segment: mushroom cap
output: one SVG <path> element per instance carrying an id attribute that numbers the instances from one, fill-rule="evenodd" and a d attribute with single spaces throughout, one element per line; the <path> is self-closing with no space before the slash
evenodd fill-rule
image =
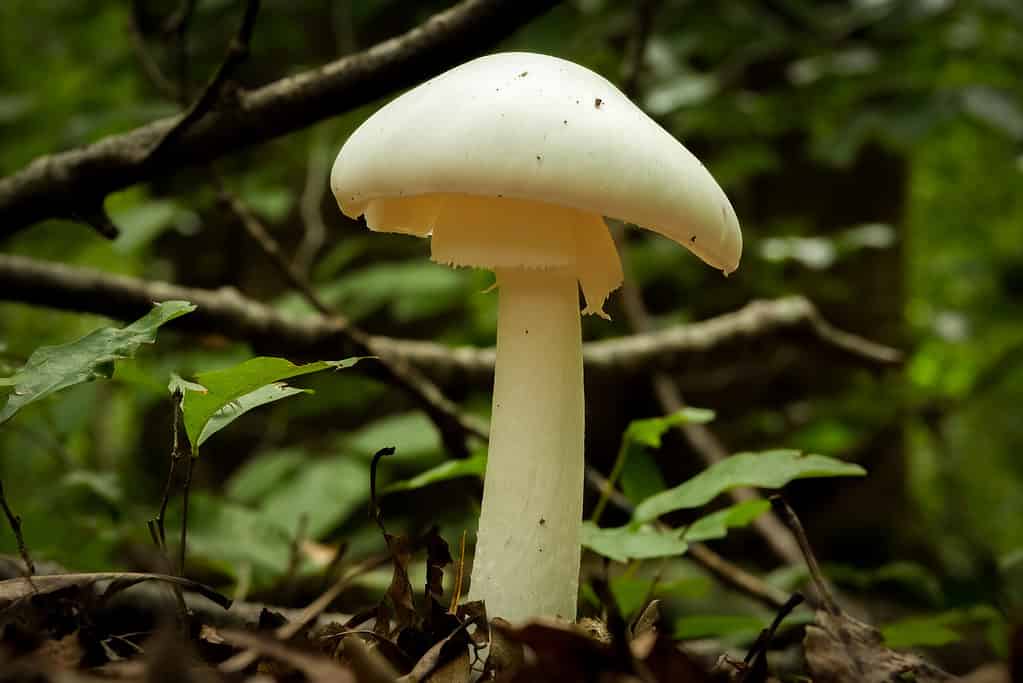
<path id="1" fill-rule="evenodd" d="M 365 121 L 346 141 L 332 169 L 331 187 L 343 212 L 353 218 L 365 214 L 370 228 L 429 236 L 444 198 L 520 200 L 512 212 L 535 203 L 551 205 L 569 213 L 611 217 L 653 230 L 687 247 L 707 263 L 730 274 L 738 265 L 743 244 L 736 214 L 721 188 L 698 159 L 602 76 L 569 61 L 540 54 L 512 52 L 487 55 L 456 67 L 395 98 Z M 490 216 L 506 211 L 489 204 Z M 434 235 L 434 259 L 437 255 L 438 233 Z M 495 266 L 485 262 L 464 265 Z"/>

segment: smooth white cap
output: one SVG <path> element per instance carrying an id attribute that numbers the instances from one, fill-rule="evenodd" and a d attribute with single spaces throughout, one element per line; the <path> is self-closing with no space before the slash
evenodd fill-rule
<path id="1" fill-rule="evenodd" d="M 375 113 L 351 135 L 338 155 L 331 174 L 331 187 L 343 212 L 352 217 L 365 214 L 370 228 L 434 236 L 434 259 L 489 268 L 513 264 L 484 250 L 488 231 L 511 225 L 508 214 L 522 225 L 523 211 L 536 204 L 552 205 L 577 216 L 576 234 L 592 234 L 588 216 L 607 216 L 653 230 L 687 247 L 704 261 L 728 274 L 738 267 L 743 244 L 736 214 L 721 188 L 698 159 L 602 76 L 569 61 L 533 53 L 502 53 L 479 58 L 452 69 L 398 97 Z M 478 253 L 437 254 L 440 226 L 454 211 L 445 204 L 471 201 L 470 211 L 490 225 L 458 224 L 458 235 L 478 233 Z M 556 256 L 554 264 L 525 260 L 523 267 L 561 265 Z M 547 217 L 534 232 L 549 233 L 544 224 L 556 219 Z M 518 200 L 503 208 L 495 201 Z M 577 254 L 592 247 L 576 245 Z"/>

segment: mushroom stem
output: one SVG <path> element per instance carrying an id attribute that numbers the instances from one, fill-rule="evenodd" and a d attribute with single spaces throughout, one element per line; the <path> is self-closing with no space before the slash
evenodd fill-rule
<path id="1" fill-rule="evenodd" d="M 579 534 L 582 511 L 584 463 L 583 454 L 584 424 L 583 374 L 577 276 L 570 269 L 515 269 L 496 270 L 499 298 L 497 349 L 490 444 L 471 586 L 472 598 L 485 600 L 489 617 L 500 616 L 514 623 L 536 616 L 556 616 L 575 621 L 580 560 Z"/>

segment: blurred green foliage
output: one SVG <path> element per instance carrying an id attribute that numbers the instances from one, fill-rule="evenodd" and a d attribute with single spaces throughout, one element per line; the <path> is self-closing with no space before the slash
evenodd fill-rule
<path id="1" fill-rule="evenodd" d="M 769 349 L 693 374 L 682 388 L 693 403 L 716 411 L 715 428 L 734 451 L 797 448 L 863 462 L 872 475 L 843 497 L 848 483 L 796 490 L 822 553 L 868 574 L 907 560 L 930 569 L 927 609 L 958 615 L 887 632 L 908 642 L 981 617 L 954 610 L 987 603 L 1018 605 L 1023 585 L 1013 560 L 1023 548 L 1023 515 L 1023 418 L 1023 5 L 1009 0 L 708 3 L 665 0 L 657 5 L 636 86 L 638 102 L 702 158 L 728 192 L 743 223 L 746 252 L 742 268 L 726 282 L 661 238 L 631 231 L 622 258 L 659 325 L 703 319 L 760 297 L 804 293 L 837 325 L 907 350 L 905 369 L 884 374 L 850 369 L 824 355 Z M 353 370 L 306 377 L 296 386 L 317 390 L 314 397 L 265 406 L 241 417 L 206 447 L 196 471 L 191 558 L 225 582 L 245 574 L 264 587 L 288 570 L 295 533 L 329 545 L 347 539 L 356 553 L 380 543 L 365 516 L 370 455 L 381 446 L 396 445 L 399 453 L 381 464 L 381 487 L 436 468 L 478 468 L 479 459 L 448 465 L 433 426 L 390 388 Z M 160 345 L 119 366 L 112 382 L 82 385 L 27 407 L 0 429 L 0 472 L 34 554 L 83 570 L 111 567 L 148 544 L 144 523 L 155 513 L 169 460 L 171 412 L 165 388 L 170 372 L 186 377 L 245 361 L 254 351 L 223 339 L 162 333 Z M 329 161 L 349 132 L 375 108 L 368 106 L 221 161 L 228 183 L 269 225 L 290 255 L 321 221 L 327 239 L 317 247 L 309 273 L 322 296 L 374 333 L 481 346 L 492 343 L 497 313 L 487 273 L 445 269 L 427 261 L 428 244 L 403 236 L 371 235 L 336 212 L 325 186 Z M 179 110 L 146 76 L 131 38 L 131 3 L 8 0 L 0 5 L 0 174 L 11 173 L 39 155 L 88 143 Z M 220 208 L 204 169 L 189 169 L 115 194 L 107 205 L 123 235 L 109 243 L 83 228 L 50 220 L 3 243 L 2 251 L 201 287 L 231 286 L 298 316 L 309 310 Z M 244 88 L 313 67 L 411 27 L 446 3 L 375 0 L 329 3 L 265 1 L 247 62 L 237 76 Z M 494 49 L 527 49 L 571 58 L 622 84 L 636 23 L 634 2 L 575 0 L 563 4 Z M 176 3 L 148 2 L 136 28 L 151 58 L 193 95 L 220 60 L 239 13 L 238 2 L 200 0 L 183 53 L 159 28 Z M 692 592 L 693 570 L 681 560 L 665 569 L 661 584 L 631 566 L 615 589 L 621 603 L 638 606 L 642 594 L 674 595 L 702 615 L 732 614 L 732 621 L 685 620 L 677 628 L 688 635 L 747 629 L 765 620 L 717 591 Z M 439 523 L 449 541 L 472 529 L 479 484 L 433 471 L 435 484 L 382 499 L 392 526 Z M 65 343 L 111 321 L 2 302 L 0 309 L 0 370 L 14 371 L 41 345 Z M 591 462 L 607 473 L 629 421 L 660 414 L 646 386 L 591 389 L 590 412 L 603 416 L 587 441 Z M 693 476 L 695 459 L 677 438 L 670 438 L 649 456 L 631 458 L 620 482 L 637 500 Z M 613 300 L 614 323 L 586 319 L 583 331 L 591 340 L 629 332 Z M 455 399 L 485 417 L 487 391 L 468 387 Z M 0 550 L 14 550 L 11 534 L 0 531 Z M 881 584 L 864 579 L 849 586 L 869 591 Z M 759 548 L 743 560 L 763 563 Z"/>

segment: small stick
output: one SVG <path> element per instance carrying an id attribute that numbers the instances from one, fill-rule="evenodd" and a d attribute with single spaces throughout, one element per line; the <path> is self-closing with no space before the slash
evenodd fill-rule
<path id="1" fill-rule="evenodd" d="M 818 594 L 821 605 L 824 609 L 833 615 L 840 615 L 841 611 L 826 580 L 803 527 L 797 515 L 781 494 L 775 494 L 769 499 L 775 512 L 786 524 L 795 536 L 808 568 L 813 583 Z"/>
<path id="2" fill-rule="evenodd" d="M 187 546 L 187 536 L 190 489 L 194 464 L 196 458 L 194 454 L 188 456 L 185 478 L 183 485 L 182 502 L 182 514 L 178 563 L 178 575 L 184 577 Z"/>
<path id="3" fill-rule="evenodd" d="M 456 614 L 457 608 L 461 595 L 464 577 L 464 569 L 467 532 L 463 530 L 460 543 L 460 551 L 457 569 L 451 602 L 449 608 L 449 614 Z"/>
<path id="4" fill-rule="evenodd" d="M 301 567 L 302 559 L 302 545 L 306 539 L 309 516 L 307 512 L 303 512 L 299 518 L 297 527 L 295 533 L 290 542 L 288 566 L 283 577 L 279 580 L 278 584 L 282 589 L 285 594 L 291 593 L 294 588 L 293 584 Z"/>
<path id="5" fill-rule="evenodd" d="M 378 504 L 376 486 L 378 463 L 384 457 L 392 455 L 396 452 L 396 448 L 392 446 L 379 449 L 374 455 L 371 462 L 370 483 L 370 514 L 386 537 L 387 534 L 382 521 L 380 508 Z"/>
<path id="6" fill-rule="evenodd" d="M 188 453 L 187 437 L 183 437 L 183 410 L 182 405 L 183 393 L 180 387 L 175 389 L 172 395 L 173 412 L 172 441 L 170 464 L 162 495 L 160 506 L 156 517 L 147 521 L 147 525 L 150 535 L 162 558 L 168 573 L 174 572 L 167 550 L 165 522 L 167 508 L 173 486 L 174 477 L 179 461 L 184 457 L 191 457 Z M 178 585 L 171 585 L 179 612 L 183 619 L 189 613 L 183 593 Z M 182 547 L 182 560 L 178 568 L 183 570 L 183 545 Z M 183 519 L 182 526 L 184 531 L 185 520 Z"/>
<path id="7" fill-rule="evenodd" d="M 171 146 L 177 140 L 195 123 L 206 115 L 214 106 L 225 83 L 241 63 L 247 59 L 249 52 L 249 45 L 259 9 L 260 0 L 247 0 L 243 17 L 237 32 L 229 44 L 226 56 L 199 96 L 177 121 L 156 143 L 145 155 L 144 160 L 150 162 Z"/>
<path id="8" fill-rule="evenodd" d="M 26 576 L 31 582 L 31 578 L 36 572 L 36 568 L 25 543 L 21 528 L 21 517 L 14 514 L 8 503 L 3 487 L 2 481 L 0 481 L 0 503 L 11 527 L 16 539 L 19 553 L 25 565 Z"/>
<path id="9" fill-rule="evenodd" d="M 183 424 L 183 411 L 182 407 L 183 393 L 180 388 L 176 388 L 172 394 L 173 414 L 171 462 L 164 488 L 158 513 L 154 519 L 149 521 L 150 532 L 157 547 L 166 550 L 165 518 L 177 466 L 181 459 L 188 455 L 187 448 L 183 446 L 182 432 Z"/>

